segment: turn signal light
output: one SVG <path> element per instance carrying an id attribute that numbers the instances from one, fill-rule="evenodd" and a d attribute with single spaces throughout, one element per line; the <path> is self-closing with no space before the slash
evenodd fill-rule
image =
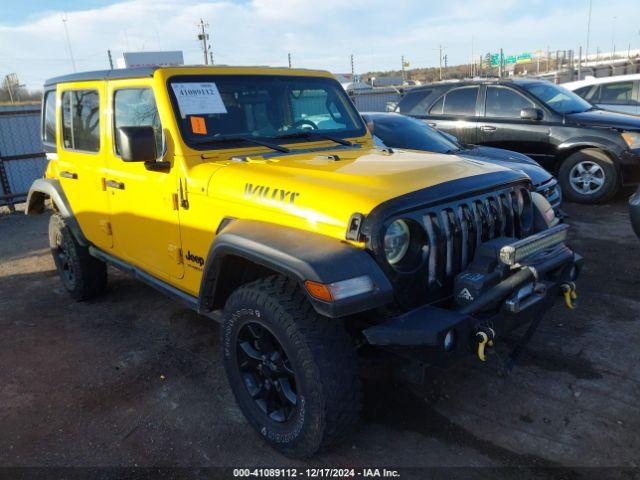
<path id="1" fill-rule="evenodd" d="M 325 301 L 329 302 L 333 300 L 332 294 L 328 286 L 324 284 L 308 280 L 305 282 L 305 286 L 309 294 L 315 298 Z"/>
<path id="2" fill-rule="evenodd" d="M 309 280 L 305 281 L 305 286 L 309 294 L 315 298 L 329 302 L 351 297 L 374 290 L 374 285 L 372 280 L 367 274 L 362 276 L 353 278 L 332 283 L 327 285 Z"/>

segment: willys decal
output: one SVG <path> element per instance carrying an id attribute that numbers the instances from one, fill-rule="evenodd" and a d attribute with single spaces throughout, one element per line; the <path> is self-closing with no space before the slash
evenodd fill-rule
<path id="1" fill-rule="evenodd" d="M 255 185 L 250 183 L 246 183 L 244 192 L 246 197 L 266 200 L 270 200 L 293 204 L 300 193 L 278 188 L 274 188 L 262 185 Z"/>

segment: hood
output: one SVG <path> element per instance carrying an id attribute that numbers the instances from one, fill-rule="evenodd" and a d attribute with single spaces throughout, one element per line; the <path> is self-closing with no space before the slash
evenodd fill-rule
<path id="1" fill-rule="evenodd" d="M 502 149 L 482 146 L 469 146 L 456 154 L 459 156 L 477 159 L 489 163 L 501 166 L 523 172 L 531 178 L 533 185 L 538 185 L 546 182 L 552 178 L 552 175 L 543 168 L 534 160 L 520 153 Z"/>
<path id="2" fill-rule="evenodd" d="M 527 180 L 523 175 L 515 176 L 501 166 L 488 164 L 471 159 L 443 154 L 402 151 L 346 149 L 341 150 L 282 155 L 268 158 L 258 157 L 239 162 L 230 162 L 212 174 L 207 193 L 223 202 L 230 202 L 244 208 L 241 217 L 246 218 L 248 209 L 252 218 L 262 220 L 266 218 L 296 226 L 291 217 L 299 218 L 303 227 L 344 238 L 346 226 L 353 213 L 368 214 L 373 208 L 387 200 L 421 190 L 427 195 L 429 187 L 468 177 L 487 175 L 487 188 L 516 179 Z M 453 190 L 452 195 L 461 193 Z"/>
<path id="3" fill-rule="evenodd" d="M 614 112 L 600 109 L 593 109 L 585 112 L 568 114 L 565 115 L 567 122 L 589 126 L 610 127 L 627 130 L 640 131 L 640 117 L 633 115 L 618 112 Z"/>

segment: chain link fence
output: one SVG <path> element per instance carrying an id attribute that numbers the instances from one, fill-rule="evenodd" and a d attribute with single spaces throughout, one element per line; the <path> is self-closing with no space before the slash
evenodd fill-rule
<path id="1" fill-rule="evenodd" d="M 394 111 L 397 104 L 404 95 L 404 90 L 392 87 L 384 88 L 358 89 L 349 93 L 354 102 L 357 109 L 361 112 L 381 112 Z"/>
<path id="2" fill-rule="evenodd" d="M 0 105 L 0 205 L 7 205 L 12 212 L 15 204 L 25 200 L 30 186 L 34 180 L 43 176 L 47 161 L 41 145 L 40 134 L 40 105 Z"/>

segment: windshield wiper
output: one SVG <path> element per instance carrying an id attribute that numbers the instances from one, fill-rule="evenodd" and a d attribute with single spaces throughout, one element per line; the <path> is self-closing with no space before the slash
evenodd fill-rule
<path id="1" fill-rule="evenodd" d="M 316 138 L 328 140 L 346 146 L 350 146 L 354 145 L 350 141 L 314 131 L 310 131 L 304 132 L 302 131 L 289 134 L 281 135 L 272 138 L 281 139 L 285 139 L 302 138 L 307 139 Z"/>
<path id="2" fill-rule="evenodd" d="M 202 144 L 212 144 L 233 143 L 241 141 L 267 147 L 267 148 L 284 153 L 289 153 L 290 149 L 280 145 L 248 136 L 233 136 L 231 137 L 207 138 L 197 139 L 193 140 L 193 143 L 201 145 Z"/>

